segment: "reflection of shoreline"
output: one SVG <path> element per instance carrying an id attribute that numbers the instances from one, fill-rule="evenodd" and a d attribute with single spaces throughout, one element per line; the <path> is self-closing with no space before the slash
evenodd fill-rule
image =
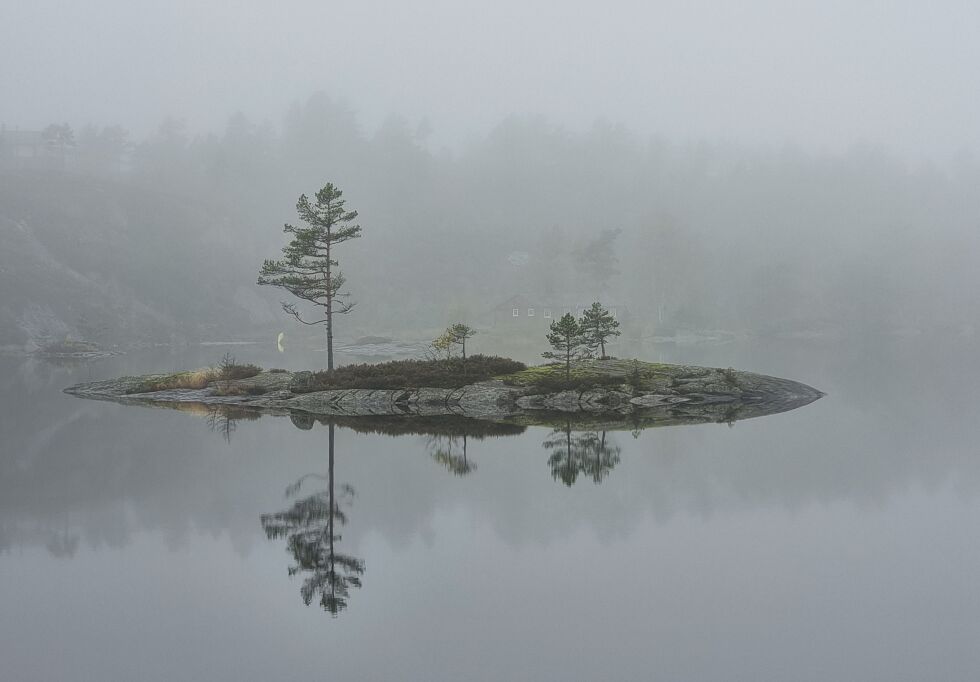
<path id="1" fill-rule="evenodd" d="M 441 436 L 450 437 L 488 437 L 521 435 L 528 427 L 569 428 L 574 431 L 612 432 L 617 431 L 639 432 L 649 428 L 717 423 L 731 425 L 739 421 L 787 412 L 810 403 L 818 398 L 814 397 L 794 402 L 765 403 L 761 402 L 725 402 L 693 404 L 689 403 L 666 405 L 632 411 L 626 414 L 548 411 L 541 410 L 491 419 L 449 414 L 427 415 L 318 415 L 301 411 L 274 410 L 257 407 L 188 401 L 168 402 L 133 399 L 122 401 L 128 404 L 174 410 L 207 418 L 212 428 L 229 438 L 239 420 L 254 421 L 263 416 L 289 417 L 292 424 L 302 430 L 312 429 L 315 424 L 334 425 L 362 434 Z"/>
<path id="2" fill-rule="evenodd" d="M 635 518 L 652 513 L 660 524 L 687 514 L 715 520 L 765 507 L 786 514 L 813 505 L 844 504 L 877 509 L 918 490 L 941 499 L 954 484 L 958 496 L 980 494 L 979 422 L 975 421 L 971 377 L 978 365 L 973 349 L 910 345 L 899 347 L 835 347 L 814 358 L 812 348 L 787 358 L 762 344 L 744 349 L 746 355 L 723 358 L 726 363 L 771 367 L 787 375 L 809 376 L 834 397 L 803 411 L 737 428 L 658 429 L 645 431 L 639 441 L 609 433 L 622 446 L 622 461 L 598 490 L 596 507 L 586 513 L 581 506 L 562 507 L 553 515 L 539 511 L 542 488 L 565 492 L 552 481 L 540 444 L 548 432 L 509 423 L 515 434 L 484 443 L 469 442 L 469 458 L 480 466 L 461 486 L 432 460 L 420 439 L 397 437 L 396 429 L 409 436 L 418 418 L 386 420 L 375 438 L 360 420 L 359 435 L 338 430 L 346 479 L 358 484 L 357 524 L 344 537 L 356 547 L 362 533 L 373 532 L 398 545 L 417 535 L 439 504 L 453 504 L 491 521 L 508 543 L 523 544 L 537 538 L 562 536 L 581 526 L 628 529 Z M 231 447 L 207 432 L 207 412 L 194 405 L 199 421 L 147 410 L 127 410 L 62 396 L 60 388 L 81 376 L 33 360 L 8 362 L 0 418 L 0 546 L 40 550 L 65 526 L 80 537 L 79 553 L 122 547 L 147 534 L 178 546 L 206 528 L 209 543 L 215 536 L 228 537 L 243 554 L 265 538 L 256 520 L 261 513 L 279 509 L 283 469 L 315 470 L 320 465 L 303 461 L 310 447 L 326 447 L 321 434 L 300 434 L 281 419 L 238 424 Z M 148 365 L 165 367 L 188 364 L 165 355 L 131 364 L 133 356 L 123 356 L 101 373 L 116 375 Z M 503 484 L 498 459 L 507 456 L 506 506 L 484 491 Z M 593 491 L 580 475 L 572 500 Z M 243 410 L 243 420 L 262 415 Z"/>

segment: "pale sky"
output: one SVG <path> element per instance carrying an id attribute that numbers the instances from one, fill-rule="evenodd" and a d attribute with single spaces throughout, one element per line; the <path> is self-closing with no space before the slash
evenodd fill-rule
<path id="1" fill-rule="evenodd" d="M 838 151 L 855 144 L 876 144 L 908 159 L 945 159 L 961 150 L 980 151 L 980 2 L 827 1 L 788 2 L 780 0 L 633 2 L 427 0 L 423 2 L 252 0 L 232 2 L 109 0 L 0 0 L 0 120 L 9 126 L 37 127 L 51 121 L 120 123 L 141 136 L 168 115 L 186 119 L 193 131 L 216 129 L 235 111 L 278 124 L 289 104 L 322 89 L 349 102 L 369 131 L 390 113 L 431 124 L 434 144 L 452 146 L 484 134 L 509 114 L 536 114 L 574 130 L 601 119 L 679 142 L 702 139 L 750 144 L 793 145 L 817 152 Z"/>

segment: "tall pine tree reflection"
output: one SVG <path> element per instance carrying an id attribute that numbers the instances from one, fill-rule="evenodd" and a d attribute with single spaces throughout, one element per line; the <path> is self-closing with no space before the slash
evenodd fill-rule
<path id="1" fill-rule="evenodd" d="M 292 554 L 295 564 L 288 569 L 289 575 L 302 574 L 304 579 L 300 592 L 304 603 L 308 605 L 319 595 L 319 604 L 335 617 L 346 608 L 351 588 L 359 588 L 365 568 L 363 560 L 339 551 L 338 545 L 342 538 L 338 531 L 347 523 L 347 516 L 341 508 L 341 503 L 349 507 L 353 501 L 354 489 L 348 485 L 336 486 L 334 471 L 335 449 L 335 426 L 332 422 L 328 426 L 329 455 L 327 475 L 307 474 L 286 489 L 287 498 L 295 496 L 308 480 L 326 480 L 327 488 L 298 500 L 286 511 L 261 516 L 261 523 L 269 539 L 287 538 L 287 550 Z"/>
<path id="2" fill-rule="evenodd" d="M 260 517 L 268 539 L 286 539 L 286 546 L 294 561 L 287 573 L 302 576 L 301 597 L 308 606 L 315 600 L 334 617 L 346 608 L 352 588 L 360 588 L 365 567 L 363 560 L 340 551 L 341 529 L 348 521 L 345 509 L 353 503 L 354 491 L 352 486 L 337 484 L 335 474 L 335 422 L 328 423 L 328 466 L 326 475 L 316 472 L 308 473 L 287 488 L 286 497 L 295 497 L 312 481 L 326 482 L 326 488 L 296 500 L 289 509 Z M 553 430 L 542 444 L 550 453 L 548 461 L 555 479 L 570 487 L 583 475 L 600 484 L 620 461 L 620 448 L 613 443 L 605 430 L 573 431 L 573 421 L 567 420 L 562 427 Z M 468 457 L 468 441 L 471 436 L 481 439 L 490 435 L 514 435 L 524 431 L 524 427 L 501 424 L 490 428 L 481 425 L 472 435 L 455 423 L 405 425 L 401 421 L 358 422 L 359 430 L 397 435 L 408 433 L 427 433 L 430 456 L 456 476 L 465 476 L 476 470 L 476 464 Z M 311 430 L 315 423 L 313 417 L 292 415 L 292 422 L 300 429 Z"/>

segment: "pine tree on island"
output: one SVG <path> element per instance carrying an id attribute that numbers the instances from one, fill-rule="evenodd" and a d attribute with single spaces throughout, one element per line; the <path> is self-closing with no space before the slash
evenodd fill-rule
<path id="1" fill-rule="evenodd" d="M 587 345 L 592 352 L 600 351 L 599 359 L 606 359 L 605 345 L 611 337 L 618 336 L 622 333 L 618 329 L 620 325 L 613 315 L 598 302 L 594 302 L 589 309 L 585 310 L 579 322 L 580 329 Z"/>
<path id="2" fill-rule="evenodd" d="M 542 353 L 543 358 L 557 360 L 565 364 L 565 380 L 570 381 L 570 368 L 572 360 L 588 357 L 590 355 L 586 341 L 582 334 L 581 326 L 570 313 L 566 313 L 559 320 L 551 322 L 550 329 L 547 338 L 553 350 Z"/>
<path id="3" fill-rule="evenodd" d="M 358 212 L 346 210 L 342 191 L 329 182 L 315 194 L 315 199 L 312 203 L 304 193 L 295 204 L 300 218 L 305 225 L 299 226 L 285 224 L 284 232 L 294 236 L 283 249 L 283 258 L 279 260 L 266 260 L 261 269 L 257 284 L 283 288 L 294 296 L 322 308 L 323 319 L 305 320 L 293 302 L 281 302 L 283 310 L 302 323 L 308 325 L 326 324 L 328 373 L 333 371 L 333 315 L 349 313 L 355 304 L 347 301 L 348 294 L 341 292 L 345 279 L 339 268 L 335 248 L 339 244 L 360 236 L 361 228 L 355 222 Z"/>
<path id="4" fill-rule="evenodd" d="M 466 358 L 466 340 L 475 336 L 477 332 L 472 328 L 462 323 L 455 323 L 448 328 L 447 332 L 453 343 L 461 346 L 462 359 L 465 364 Z"/>

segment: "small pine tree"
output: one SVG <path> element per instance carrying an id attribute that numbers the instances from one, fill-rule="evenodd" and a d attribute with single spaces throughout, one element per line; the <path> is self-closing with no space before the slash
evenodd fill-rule
<path id="1" fill-rule="evenodd" d="M 620 336 L 619 323 L 611 313 L 598 302 L 594 302 L 590 308 L 585 310 L 579 323 L 585 341 L 592 352 L 599 350 L 601 359 L 606 359 L 605 345 L 611 337 Z"/>
<path id="2" fill-rule="evenodd" d="M 442 359 L 448 360 L 451 358 L 452 348 L 454 341 L 448 330 L 442 334 L 430 343 L 430 347 L 433 358 L 437 360 Z"/>
<path id="3" fill-rule="evenodd" d="M 466 340 L 476 335 L 477 331 L 462 323 L 457 323 L 450 326 L 447 330 L 447 334 L 451 338 L 453 343 L 461 345 L 462 358 L 464 363 L 466 359 L 466 347 L 465 349 Z"/>
<path id="4" fill-rule="evenodd" d="M 542 353 L 543 358 L 558 360 L 564 362 L 565 366 L 566 381 L 570 380 L 570 366 L 572 360 L 589 356 L 587 345 L 582 335 L 580 325 L 570 313 L 566 313 L 563 317 L 556 321 L 552 321 L 547 338 L 553 350 Z"/>

